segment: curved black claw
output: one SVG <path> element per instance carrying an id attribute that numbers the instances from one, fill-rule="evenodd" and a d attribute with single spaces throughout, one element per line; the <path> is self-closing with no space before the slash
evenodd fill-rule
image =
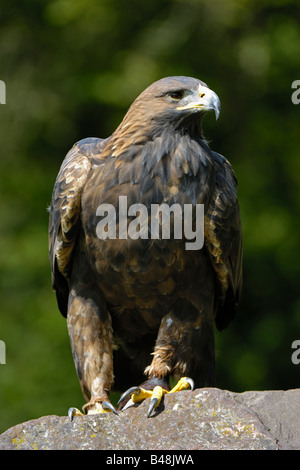
<path id="1" fill-rule="evenodd" d="M 148 407 L 147 418 L 149 418 L 153 410 L 158 404 L 159 400 L 156 398 L 152 398 L 150 404 L 149 409 Z"/>
<path id="2" fill-rule="evenodd" d="M 141 388 L 137 386 L 134 386 L 130 388 L 122 394 L 118 402 L 118 406 L 128 395 L 130 395 L 134 393 L 138 395 L 141 391 Z"/>
<path id="3" fill-rule="evenodd" d="M 101 405 L 103 409 L 103 410 L 107 411 L 111 411 L 116 415 L 118 416 L 118 413 L 115 408 L 111 403 L 107 401 L 103 401 Z"/>
<path id="4" fill-rule="evenodd" d="M 187 377 L 186 376 L 185 380 L 188 384 L 189 382 L 190 387 L 193 392 L 194 389 L 194 382 L 191 378 Z"/>
<path id="5" fill-rule="evenodd" d="M 69 419 L 72 423 L 73 419 L 73 417 L 76 416 L 81 416 L 84 414 L 82 413 L 78 410 L 78 409 L 74 407 L 70 407 L 68 411 L 68 415 Z"/>

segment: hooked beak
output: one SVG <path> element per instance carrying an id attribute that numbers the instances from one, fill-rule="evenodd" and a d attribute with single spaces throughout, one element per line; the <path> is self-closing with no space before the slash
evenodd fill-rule
<path id="1" fill-rule="evenodd" d="M 213 110 L 215 112 L 216 120 L 217 120 L 220 114 L 221 105 L 220 100 L 217 94 L 212 90 L 207 87 L 200 84 L 198 88 L 198 93 L 197 100 L 190 102 L 183 106 L 175 108 L 178 110 L 198 109 L 205 112 Z"/>

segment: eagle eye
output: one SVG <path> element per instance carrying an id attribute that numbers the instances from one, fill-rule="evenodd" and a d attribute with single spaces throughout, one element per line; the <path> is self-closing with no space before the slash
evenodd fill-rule
<path id="1" fill-rule="evenodd" d="M 178 101 L 182 99 L 184 95 L 184 91 L 182 90 L 178 90 L 180 91 L 174 91 L 169 93 L 169 97 L 173 100 L 174 100 Z"/>

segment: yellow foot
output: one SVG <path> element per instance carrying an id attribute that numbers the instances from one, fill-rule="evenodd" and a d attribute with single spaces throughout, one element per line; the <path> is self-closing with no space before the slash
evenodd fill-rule
<path id="1" fill-rule="evenodd" d="M 118 403 L 118 404 L 126 397 L 131 394 L 131 398 L 122 409 L 122 411 L 131 406 L 147 398 L 151 398 L 151 400 L 147 415 L 149 417 L 154 409 L 158 407 L 162 399 L 165 394 L 173 393 L 190 388 L 192 391 L 194 387 L 194 383 L 192 379 L 186 377 L 182 377 L 178 382 L 170 391 L 168 391 L 159 386 L 154 387 L 153 390 L 147 390 L 143 388 L 139 387 L 132 387 L 122 394 Z"/>
<path id="2" fill-rule="evenodd" d="M 118 415 L 117 411 L 116 410 L 112 404 L 108 401 L 103 401 L 102 403 L 96 402 L 93 407 L 87 411 L 87 415 L 91 415 L 103 413 L 108 412 L 112 412 L 117 415 Z M 71 421 L 72 421 L 74 416 L 81 416 L 85 415 L 81 411 L 74 407 L 70 407 L 68 411 L 68 416 L 70 420 Z"/>

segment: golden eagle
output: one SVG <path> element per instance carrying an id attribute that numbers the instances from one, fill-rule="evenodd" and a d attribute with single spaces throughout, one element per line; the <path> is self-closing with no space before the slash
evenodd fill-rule
<path id="1" fill-rule="evenodd" d="M 113 382 L 117 389 L 145 380 L 141 387 L 132 387 L 122 397 L 121 408 L 132 393 L 130 403 L 152 396 L 149 413 L 158 405 L 164 393 L 170 393 L 169 377 L 183 377 L 171 392 L 182 389 L 193 383 L 197 387 L 214 385 L 214 323 L 221 331 L 233 318 L 241 295 L 242 277 L 242 242 L 236 178 L 228 160 L 210 149 L 202 134 L 202 118 L 207 111 L 214 110 L 217 118 L 220 111 L 219 97 L 202 81 L 191 77 L 175 76 L 158 80 L 141 93 L 130 107 L 122 122 L 111 136 L 105 139 L 87 138 L 76 143 L 64 159 L 54 186 L 50 210 L 49 245 L 52 281 L 60 311 L 66 317 L 75 366 L 86 403 L 83 408 L 86 413 L 117 412 L 108 399 Z M 187 243 L 191 239 L 182 228 L 185 217 L 183 209 L 189 208 L 190 232 L 196 234 L 198 207 L 202 208 L 203 243 L 187 250 Z M 162 222 L 162 212 L 149 210 L 169 207 L 168 217 Z M 161 231 L 169 219 L 168 236 L 162 236 Z M 181 209 L 182 224 L 178 224 L 177 208 Z M 71 408 L 70 417 L 79 411 Z M 160 230 L 153 235 L 154 226 Z M 146 217 L 142 208 L 148 211 Z"/>

